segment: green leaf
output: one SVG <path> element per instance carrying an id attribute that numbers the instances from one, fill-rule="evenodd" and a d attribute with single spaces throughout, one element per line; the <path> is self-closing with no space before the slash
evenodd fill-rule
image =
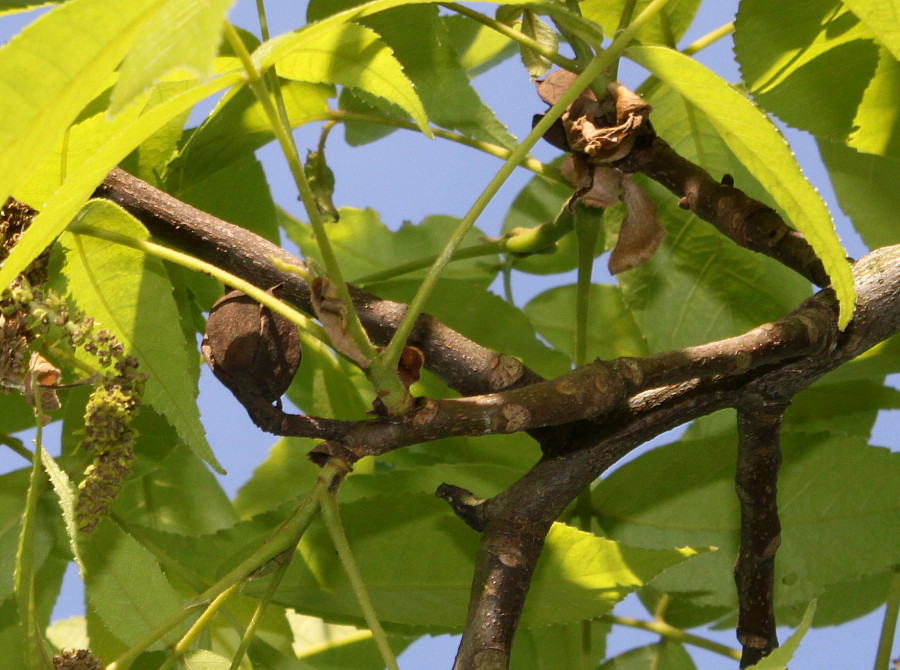
<path id="1" fill-rule="evenodd" d="M 327 83 L 359 88 L 399 106 L 412 117 L 423 133 L 431 137 L 427 116 L 417 93 L 390 49 L 371 28 L 348 22 L 359 14 L 359 9 L 352 9 L 320 22 L 308 25 L 295 32 L 277 37 L 261 45 L 253 54 L 254 63 L 261 71 L 277 64 L 278 75 L 291 79 L 315 83 Z"/>
<path id="2" fill-rule="evenodd" d="M 524 9 L 521 31 L 538 42 L 544 47 L 557 51 L 558 41 L 556 33 L 547 23 L 542 20 L 530 9 Z M 533 79 L 540 77 L 550 69 L 552 64 L 546 57 L 527 47 L 520 45 L 520 51 L 523 64 Z"/>
<path id="3" fill-rule="evenodd" d="M 187 654 L 184 658 L 184 667 L 188 670 L 229 670 L 232 664 L 230 660 L 208 650 L 200 650 Z"/>
<path id="4" fill-rule="evenodd" d="M 304 616 L 288 609 L 288 617 L 294 636 L 294 646 L 297 658 L 304 662 L 304 667 L 324 670 L 350 668 L 357 670 L 383 670 L 384 661 L 375 644 L 370 631 L 349 626 L 343 626 L 326 623 L 319 618 Z M 412 639 L 389 634 L 388 641 L 395 655 L 399 655 L 410 643 Z"/>
<path id="5" fill-rule="evenodd" d="M 181 600 L 164 575 L 155 558 L 132 537 L 107 519 L 96 527 L 83 547 L 83 554 L 86 567 L 85 585 L 87 598 L 93 610 L 100 618 L 111 634 L 127 645 L 133 645 L 182 608 Z M 176 628 L 151 648 L 160 648 L 177 640 L 180 634 Z"/>
<path id="6" fill-rule="evenodd" d="M 402 496 L 362 499 L 342 506 L 343 523 L 355 555 L 367 557 L 359 566 L 381 622 L 436 632 L 458 630 L 463 626 L 471 582 L 471 560 L 479 538 L 432 495 L 408 493 Z M 697 553 L 690 549 L 661 551 L 634 550 L 557 523 L 550 533 L 532 583 L 530 598 L 523 614 L 522 626 L 530 627 L 594 617 L 608 612 L 614 603 L 659 572 Z M 299 544 L 300 559 L 293 562 L 278 591 L 277 600 L 298 610 L 334 621 L 360 621 L 355 598 L 320 523 L 314 523 Z M 388 517 L 392 522 L 387 528 L 381 522 Z"/>
<path id="7" fill-rule="evenodd" d="M 896 159 L 900 152 L 900 134 L 896 131 L 900 123 L 900 111 L 896 102 L 900 94 L 900 62 L 885 49 L 881 49 L 877 69 L 866 89 L 854 120 L 854 125 L 858 127 L 852 133 L 848 144 L 861 152 Z"/>
<path id="8" fill-rule="evenodd" d="M 740 334 L 765 322 L 778 319 L 808 296 L 808 283 L 797 275 L 769 258 L 742 249 L 695 216 L 681 210 L 669 193 L 657 185 L 641 180 L 642 185 L 657 205 L 657 217 L 669 231 L 653 258 L 642 266 L 618 275 L 625 302 L 652 351 L 677 349 Z"/>
<path id="9" fill-rule="evenodd" d="M 393 52 L 419 96 L 430 121 L 445 128 L 457 131 L 467 136 L 503 146 L 511 149 L 516 141 L 481 100 L 473 88 L 450 43 L 450 36 L 435 6 L 404 6 L 364 19 L 364 24 L 375 31 Z M 309 4 L 308 16 L 311 21 L 349 5 L 345 0 L 318 0 Z"/>
<path id="10" fill-rule="evenodd" d="M 304 456 L 317 444 L 312 439 L 286 437 L 278 440 L 272 445 L 266 458 L 255 468 L 251 477 L 238 491 L 234 501 L 234 506 L 241 519 L 247 519 L 275 509 L 311 489 L 321 469 Z"/>
<path id="11" fill-rule="evenodd" d="M 425 311 L 474 341 L 493 350 L 518 357 L 528 366 L 546 378 L 556 377 L 570 369 L 570 364 L 565 355 L 548 347 L 539 341 L 527 316 L 520 310 L 494 294 L 483 289 L 480 281 L 442 279 L 435 287 L 425 307 Z M 377 289 L 378 295 L 401 302 L 409 302 L 418 286 L 418 282 L 410 280 L 397 280 L 380 284 Z M 488 313 L 492 318 L 485 318 Z"/>
<path id="12" fill-rule="evenodd" d="M 229 90 L 203 123 L 190 138 L 173 168 L 173 173 L 178 181 L 190 182 L 209 177 L 216 171 L 227 167 L 236 162 L 245 160 L 248 154 L 272 141 L 274 137 L 269 120 L 255 96 L 246 86 Z M 326 118 L 329 109 L 328 99 L 334 96 L 333 86 L 281 80 L 280 87 L 289 123 L 294 128 Z"/>
<path id="13" fill-rule="evenodd" d="M 213 58 L 217 55 L 227 11 L 235 0 L 163 0 L 155 14 L 145 23 L 142 32 L 122 64 L 111 99 L 110 112 L 116 114 L 137 95 L 152 85 L 158 78 L 176 68 L 185 68 L 201 78 L 210 75 Z"/>
<path id="14" fill-rule="evenodd" d="M 630 57 L 672 87 L 704 113 L 728 146 L 766 190 L 792 223 L 804 234 L 823 263 L 839 300 L 839 327 L 844 328 L 852 316 L 855 299 L 855 293 L 851 271 L 827 210 L 820 196 L 802 174 L 788 146 L 774 125 L 746 98 L 717 75 L 689 57 L 672 50 L 658 47 L 629 47 L 627 52 Z"/>
<path id="15" fill-rule="evenodd" d="M 419 270 L 403 275 L 403 277 L 424 277 L 433 260 L 442 250 L 449 235 L 460 220 L 454 217 L 437 215 L 427 217 L 418 224 L 405 223 L 396 231 L 389 230 L 373 209 L 340 208 L 340 220 L 328 227 L 329 239 L 341 264 L 342 270 L 348 281 L 358 283 L 360 279 L 392 269 L 401 264 L 417 261 L 429 261 Z M 499 263 L 497 255 L 486 255 L 471 259 L 456 261 L 450 264 L 442 276 L 453 279 L 468 279 L 486 288 L 496 276 Z M 319 258 L 318 248 L 311 227 L 305 224 L 296 224 L 288 228 L 288 235 L 301 249 L 305 257 Z M 467 235 L 462 247 L 481 244 L 484 234 L 474 226 Z M 380 284 L 362 283 L 377 293 Z"/>
<path id="16" fill-rule="evenodd" d="M 610 623 L 601 620 L 588 622 L 580 622 L 535 628 L 524 628 L 517 631 L 512 649 L 509 667 L 518 670 L 560 670 L 560 668 L 578 668 L 586 658 L 589 667 L 593 668 L 605 655 L 606 639 L 611 627 Z M 589 632 L 591 645 L 589 651 L 584 650 L 585 630 L 587 626 Z"/>
<path id="17" fill-rule="evenodd" d="M 103 240 L 87 236 L 67 234 L 63 241 L 66 252 L 66 263 L 62 270 L 68 280 L 67 290 L 79 309 L 116 335 L 127 351 L 138 359 L 141 371 L 149 373 L 144 400 L 165 416 L 195 453 L 221 472 L 221 468 L 206 441 L 196 402 L 197 358 L 192 346 L 188 347 L 177 324 L 179 316 L 171 292 L 171 286 L 161 261 L 134 250 Z M 111 230 L 139 239 L 148 239 L 147 231 L 131 215 L 112 203 L 98 200 L 88 204 L 79 215 L 78 222 Z"/>
<path id="18" fill-rule="evenodd" d="M 735 25 L 735 54 L 748 89 L 759 104 L 789 124 L 820 137 L 843 140 L 849 133 L 864 91 L 875 70 L 878 50 L 869 33 L 847 9 L 838 9 L 834 0 L 820 0 L 782 5 L 773 0 L 749 0 L 741 3 Z M 841 90 L 839 97 L 834 95 L 835 90 Z"/>
<path id="19" fill-rule="evenodd" d="M 852 10 L 859 18 L 877 37 L 881 44 L 888 48 L 893 55 L 894 59 L 900 60 L 900 7 L 895 0 L 843 0 L 844 4 Z"/>
<path id="20" fill-rule="evenodd" d="M 795 631 L 784 644 L 772 651 L 769 655 L 750 667 L 756 670 L 786 670 L 788 662 L 792 659 L 802 640 L 811 625 L 816 609 L 816 600 L 812 600 L 808 606 L 801 623 Z"/>
<path id="21" fill-rule="evenodd" d="M 900 455 L 881 448 L 867 446 L 862 439 L 840 435 L 783 433 L 783 461 L 778 484 L 782 542 L 776 558 L 775 611 L 807 603 L 826 586 L 888 571 L 896 558 L 892 540 L 900 531 L 900 511 L 895 500 L 883 495 L 900 487 Z M 653 450 L 614 472 L 596 488 L 593 496 L 599 523 L 612 539 L 637 546 L 664 547 L 676 543 L 719 546 L 719 552 L 702 556 L 659 577 L 653 584 L 656 589 L 690 598 L 695 606 L 735 608 L 736 598 L 731 573 L 739 535 L 739 507 L 734 491 L 734 436 L 729 434 L 716 438 L 685 440 Z M 666 474 L 679 471 L 677 479 Z"/>
<path id="22" fill-rule="evenodd" d="M 46 450 L 42 450 L 41 455 L 42 463 L 57 496 L 70 546 L 80 574 L 84 576 L 84 566 L 78 544 L 78 528 L 75 513 L 76 490 L 65 471 L 61 469 L 55 460 Z"/>
<path id="23" fill-rule="evenodd" d="M 859 152 L 842 144 L 820 141 L 818 147 L 841 207 L 848 215 L 865 243 L 872 249 L 900 242 L 900 231 L 895 224 L 894 216 L 900 206 L 900 189 L 894 188 L 900 181 L 900 161 L 894 156 L 879 156 Z"/>
<path id="24" fill-rule="evenodd" d="M 358 367 L 339 357 L 326 345 L 319 340 L 300 332 L 303 355 L 303 362 L 287 392 L 288 398 L 306 413 L 311 415 L 342 419 L 355 420 L 362 418 L 372 405 L 374 394 L 364 375 Z"/>
<path id="25" fill-rule="evenodd" d="M 666 640 L 659 643 L 633 649 L 611 659 L 600 665 L 597 670 L 695 670 L 696 667 L 690 655 L 680 643 Z"/>
<path id="26" fill-rule="evenodd" d="M 138 432 L 135 448 L 136 455 L 132 465 L 132 475 L 114 503 L 113 512 L 130 523 L 137 523 L 175 532 L 196 535 L 210 533 L 233 525 L 237 517 L 232 505 L 215 476 L 201 459 L 181 441 L 167 421 L 150 407 L 143 407 L 134 420 L 133 426 Z"/>
<path id="27" fill-rule="evenodd" d="M 591 297 L 589 309 L 587 352 L 588 359 L 600 358 L 606 360 L 623 356 L 642 356 L 647 354 L 647 345 L 630 312 L 626 309 L 620 288 L 616 286 L 595 284 L 591 288 Z M 539 334 L 556 348 L 574 358 L 574 326 L 577 286 L 570 285 L 551 289 L 533 298 L 523 309 Z"/>
<path id="28" fill-rule="evenodd" d="M 224 220 L 247 229 L 276 244 L 280 243 L 277 210 L 262 166 L 249 149 L 242 157 L 205 174 L 192 172 L 193 179 L 178 179 L 177 184 L 166 190 L 179 199 L 203 211 Z"/>
<path id="29" fill-rule="evenodd" d="M 4 101 L 4 111 L 0 128 L 0 202 L 5 202 L 8 197 L 60 138 L 85 105 L 107 86 L 110 75 L 125 55 L 147 20 L 157 11 L 161 0 L 137 0 L 123 4 L 111 12 L 107 0 L 81 0 L 64 4 L 41 16 L 0 49 L 0 96 Z M 11 278 L 0 283 L 6 287 Z"/>
<path id="30" fill-rule="evenodd" d="M 46 630 L 46 637 L 50 643 L 59 649 L 88 649 L 90 644 L 87 634 L 87 626 L 85 616 L 73 616 L 68 618 L 59 620 L 52 623 Z"/>
<path id="31" fill-rule="evenodd" d="M 638 32 L 637 39 L 644 44 L 658 44 L 673 46 L 680 39 L 691 24 L 701 0 L 683 0 L 679 2 L 672 2 Z M 615 35 L 625 6 L 630 0 L 584 0 L 578 4 L 585 18 L 600 24 L 605 35 Z M 650 4 L 650 0 L 639 0 L 635 3 L 633 16 L 638 16 Z"/>
<path id="32" fill-rule="evenodd" d="M 459 64 L 474 77 L 480 74 L 510 57 L 515 53 L 515 45 L 507 38 L 490 28 L 460 15 L 453 15 L 441 17 L 446 26 L 451 45 L 457 56 Z"/>
<path id="33" fill-rule="evenodd" d="M 145 112 L 132 123 L 109 121 L 110 132 L 102 138 L 104 142 L 95 147 L 90 156 L 86 158 L 75 174 L 67 173 L 68 177 L 46 203 L 27 229 L 0 268 L 0 285 L 6 286 L 64 230 L 112 167 L 122 160 L 138 145 L 168 123 L 172 119 L 204 98 L 240 80 L 240 73 L 232 72 L 206 84 L 195 86 L 159 104 Z"/>

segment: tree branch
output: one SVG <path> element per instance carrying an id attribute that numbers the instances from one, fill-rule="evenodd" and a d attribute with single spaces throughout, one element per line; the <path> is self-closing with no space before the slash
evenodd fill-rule
<path id="1" fill-rule="evenodd" d="M 774 607 L 774 585 L 775 555 L 781 541 L 777 501 L 777 475 L 781 463 L 780 432 L 784 412 L 789 403 L 748 396 L 738 406 L 738 461 L 736 475 L 736 489 L 741 509 L 741 538 L 734 574 L 739 603 L 738 613 L 737 636 L 743 647 L 740 668 L 752 666 L 778 646 Z"/>

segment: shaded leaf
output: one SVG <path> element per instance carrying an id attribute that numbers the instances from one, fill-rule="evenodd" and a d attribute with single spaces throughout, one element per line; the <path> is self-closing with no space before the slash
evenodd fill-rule
<path id="1" fill-rule="evenodd" d="M 173 171 L 176 184 L 200 182 L 211 178 L 214 173 L 235 163 L 246 161 L 249 154 L 273 140 L 274 136 L 268 119 L 252 91 L 245 87 L 237 87 L 227 92 L 203 123 L 193 134 L 184 147 Z M 290 126 L 296 128 L 309 122 L 322 119 L 328 112 L 328 98 L 335 96 L 333 86 L 281 80 L 280 88 Z"/>
<path id="2" fill-rule="evenodd" d="M 329 239 L 340 262 L 342 270 L 348 281 L 358 284 L 369 276 L 388 271 L 402 264 L 417 261 L 426 261 L 421 269 L 408 273 L 403 277 L 424 277 L 433 259 L 440 253 L 460 219 L 439 215 L 430 216 L 417 224 L 405 223 L 396 231 L 389 230 L 373 209 L 360 210 L 346 207 L 339 210 L 340 220 L 328 228 Z M 487 255 L 467 260 L 455 261 L 449 265 L 442 277 L 475 280 L 485 288 L 492 282 L 498 267 L 497 255 Z M 310 225 L 294 223 L 287 228 L 288 235 L 301 249 L 305 257 L 320 258 L 317 244 Z M 484 234 L 474 226 L 463 241 L 463 248 L 481 243 Z M 378 292 L 378 284 L 364 281 L 360 284 Z"/>
<path id="3" fill-rule="evenodd" d="M 538 42 L 544 47 L 555 51 L 558 46 L 558 39 L 554 30 L 531 10 L 526 8 L 523 14 L 521 30 L 524 34 Z M 527 47 L 520 45 L 520 51 L 523 64 L 532 78 L 538 78 L 548 71 L 553 64 L 546 57 Z"/>
<path id="4" fill-rule="evenodd" d="M 900 456 L 886 449 L 867 446 L 862 439 L 840 435 L 785 433 L 782 440 L 783 462 L 778 483 L 782 539 L 776 563 L 775 611 L 807 603 L 825 586 L 885 572 L 897 557 L 891 539 L 900 531 L 900 511 L 895 500 L 883 493 L 900 487 Z M 734 491 L 734 436 L 724 437 L 682 441 L 651 451 L 611 474 L 593 493 L 599 522 L 611 538 L 634 545 L 660 547 L 679 542 L 694 546 L 713 545 L 720 547 L 717 553 L 704 555 L 657 578 L 654 588 L 689 598 L 695 605 L 706 607 L 737 607 L 731 572 L 739 536 L 739 507 Z"/>
<path id="5" fill-rule="evenodd" d="M 597 670 L 695 670 L 696 666 L 688 653 L 680 643 L 667 640 L 662 642 L 630 650 L 605 662 L 599 666 Z"/>
<path id="6" fill-rule="evenodd" d="M 618 276 L 625 301 L 652 351 L 675 349 L 737 335 L 765 322 L 777 319 L 796 307 L 808 294 L 808 282 L 777 262 L 739 247 L 706 223 L 678 208 L 677 203 L 660 187 L 642 180 L 645 187 L 658 204 L 658 216 L 669 232 L 652 259 L 640 267 Z"/>
<path id="7" fill-rule="evenodd" d="M 601 620 L 588 622 L 591 641 L 590 651 L 584 650 L 585 622 L 580 622 L 536 628 L 527 628 L 517 631 L 512 650 L 509 667 L 518 670 L 558 670 L 562 668 L 576 668 L 585 660 L 596 665 L 605 655 L 606 641 L 611 625 L 607 622 Z"/>
<path id="8" fill-rule="evenodd" d="M 66 262 L 62 269 L 67 281 L 67 291 L 80 310 L 111 331 L 130 354 L 138 359 L 141 371 L 149 373 L 144 400 L 162 413 L 195 452 L 214 467 L 221 469 L 206 441 L 196 404 L 196 355 L 192 346 L 188 347 L 179 328 L 160 326 L 179 323 L 177 309 L 171 295 L 171 286 L 161 261 L 134 250 L 103 240 L 86 236 L 68 234 L 63 241 L 66 252 Z M 139 240 L 149 237 L 143 226 L 121 208 L 107 201 L 93 201 L 79 215 L 79 222 L 119 232 Z"/>
<path id="9" fill-rule="evenodd" d="M 842 329 L 849 322 L 855 302 L 855 291 L 850 267 L 833 227 L 830 215 L 820 196 L 802 174 L 788 146 L 774 125 L 741 94 L 717 75 L 692 59 L 672 50 L 656 47 L 628 47 L 628 55 L 672 87 L 705 113 L 726 144 L 753 174 L 791 221 L 806 237 L 825 266 L 840 304 L 838 323 Z"/>
<path id="10" fill-rule="evenodd" d="M 872 249 L 900 242 L 900 232 L 893 218 L 900 207 L 900 190 L 895 187 L 900 181 L 900 161 L 894 156 L 878 156 L 859 152 L 843 144 L 821 141 L 818 146 L 824 163 L 828 169 L 830 178 L 841 207 L 853 221 L 853 225 L 867 245 Z"/>
<path id="11" fill-rule="evenodd" d="M 484 72 L 515 54 L 515 46 L 512 41 L 490 28 L 460 15 L 453 15 L 441 17 L 445 24 L 451 44 L 457 56 L 459 64 L 474 77 Z"/>
<path id="12" fill-rule="evenodd" d="M 600 358 L 606 360 L 623 356 L 642 356 L 647 354 L 647 346 L 630 312 L 626 309 L 620 289 L 616 286 L 595 284 L 591 288 L 591 295 L 587 333 L 587 359 Z M 541 336 L 570 357 L 574 357 L 575 314 L 577 286 L 571 285 L 551 289 L 532 299 L 523 310 Z"/>
<path id="13" fill-rule="evenodd" d="M 360 557 L 361 572 L 382 623 L 425 629 L 432 632 L 458 630 L 463 626 L 471 579 L 471 562 L 478 536 L 456 519 L 443 503 L 426 494 L 408 494 L 401 496 L 363 499 L 343 506 L 342 518 L 353 552 Z M 556 523 L 549 535 L 532 586 L 521 624 L 526 627 L 584 619 L 608 612 L 614 603 L 659 572 L 695 554 L 693 550 L 648 551 L 631 549 Z M 299 545 L 299 555 L 291 565 L 275 599 L 300 611 L 335 621 L 361 620 L 352 590 L 329 545 L 322 524 L 314 523 Z"/>
<path id="14" fill-rule="evenodd" d="M 85 582 L 86 594 L 93 610 L 102 620 L 110 633 L 129 646 L 138 642 L 182 607 L 181 600 L 164 575 L 153 555 L 109 520 L 104 520 L 96 528 L 83 548 L 86 571 Z M 180 635 L 176 629 L 153 647 L 176 641 Z"/>
<path id="15" fill-rule="evenodd" d="M 305 492 L 311 490 L 320 469 L 305 456 L 317 443 L 311 439 L 291 437 L 278 439 L 270 448 L 267 457 L 255 467 L 252 475 L 239 490 L 234 500 L 234 508 L 243 520 L 275 509 Z"/>
<path id="16" fill-rule="evenodd" d="M 741 3 L 735 24 L 735 54 L 748 89 L 759 104 L 789 124 L 825 138 L 842 139 L 848 135 L 864 91 L 875 69 L 878 50 L 864 26 L 835 0 L 816 0 L 800 3 L 780 4 L 773 0 L 749 0 Z"/>

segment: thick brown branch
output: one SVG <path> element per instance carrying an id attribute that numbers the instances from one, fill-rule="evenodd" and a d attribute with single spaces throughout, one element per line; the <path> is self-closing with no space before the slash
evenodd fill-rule
<path id="1" fill-rule="evenodd" d="M 774 583 L 775 555 L 781 541 L 777 501 L 777 476 L 781 461 L 780 430 L 787 403 L 780 401 L 770 401 L 751 395 L 738 404 L 738 455 L 736 475 L 736 490 L 741 510 L 741 539 L 734 574 L 739 602 L 737 636 L 743 648 L 740 668 L 752 666 L 778 646 L 774 607 Z"/>
<path id="2" fill-rule="evenodd" d="M 718 230 L 741 246 L 769 256 L 794 270 L 822 288 L 830 283 L 824 267 L 803 235 L 788 226 L 774 210 L 751 198 L 731 184 L 718 182 L 699 166 L 683 158 L 663 140 L 649 130 L 638 138 L 630 153 L 613 165 L 626 172 L 640 172 L 658 182 L 680 198 L 679 206 L 690 210 L 700 218 L 714 225 Z"/>
<path id="3" fill-rule="evenodd" d="M 97 189 L 94 195 L 117 203 L 141 221 L 156 239 L 218 266 L 264 289 L 281 284 L 279 296 L 310 315 L 314 314 L 308 286 L 298 275 L 280 272 L 271 261 L 277 259 L 285 263 L 303 266 L 302 261 L 250 231 L 226 222 L 184 203 L 120 169 L 114 169 Z M 467 339 L 430 316 L 423 315 L 418 320 L 408 342 L 424 351 L 426 367 L 463 395 L 488 393 L 513 386 L 534 383 L 542 378 L 511 357 L 500 355 Z M 389 341 L 406 309 L 405 305 L 378 298 L 353 287 L 351 293 L 362 323 L 375 342 L 383 346 Z"/>
<path id="4" fill-rule="evenodd" d="M 547 531 L 558 516 L 576 497 L 580 491 L 631 450 L 671 428 L 726 407 L 736 407 L 755 397 L 773 398 L 784 401 L 807 387 L 823 375 L 900 331 L 900 246 L 879 249 L 854 264 L 854 271 L 857 293 L 857 309 L 854 319 L 832 349 L 784 365 L 758 369 L 744 375 L 703 381 L 697 380 L 644 393 L 632 398 L 626 408 L 610 415 L 602 425 L 573 430 L 569 450 L 544 458 L 508 489 L 478 507 L 487 529 L 479 549 L 479 564 L 487 562 L 494 545 L 490 529 L 505 518 L 529 529 L 529 535 L 521 534 L 522 549 L 535 533 Z M 483 640 L 512 640 L 514 631 L 504 629 L 518 621 L 518 613 L 504 610 L 502 618 L 487 602 L 480 607 L 471 606 L 456 666 L 457 670 L 474 670 Z M 491 579 L 509 581 L 505 578 L 531 574 L 534 566 L 518 565 L 505 576 L 502 562 L 495 561 Z M 510 649 L 500 650 L 495 643 L 490 649 L 496 668 L 507 668 Z M 475 582 L 471 593 L 478 593 L 483 586 Z"/>

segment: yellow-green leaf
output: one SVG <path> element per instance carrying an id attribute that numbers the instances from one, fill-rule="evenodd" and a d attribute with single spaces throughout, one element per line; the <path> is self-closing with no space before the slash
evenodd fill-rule
<path id="1" fill-rule="evenodd" d="M 31 169 L 59 140 L 65 130 L 81 111 L 108 83 L 108 78 L 127 52 L 146 20 L 156 11 L 161 0 L 72 0 L 37 19 L 0 49 L 0 98 L 3 102 L 3 113 L 0 119 L 0 202 L 4 202 Z"/>
<path id="2" fill-rule="evenodd" d="M 766 190 L 776 205 L 807 238 L 824 265 L 840 303 L 839 326 L 844 328 L 852 317 L 855 295 L 852 274 L 843 249 L 835 232 L 829 212 L 816 190 L 804 177 L 786 142 L 772 122 L 742 94 L 713 72 L 691 58 L 669 48 L 634 46 L 627 50 L 628 56 L 664 81 L 706 115 L 727 146 Z"/>
<path id="3" fill-rule="evenodd" d="M 202 77 L 208 76 L 220 43 L 226 13 L 235 0 L 166 0 L 145 26 L 136 42 L 123 63 L 112 96 L 110 111 L 116 114 L 137 95 L 151 86 L 158 78 L 176 68 L 183 67 Z"/>
<path id="4" fill-rule="evenodd" d="M 161 261 L 135 250 L 84 235 L 68 234 L 62 239 L 66 252 L 66 262 L 63 268 L 69 294 L 81 311 L 90 316 L 102 327 L 111 331 L 125 347 L 126 352 L 138 358 L 141 371 L 148 374 L 144 400 L 161 413 L 196 454 L 218 470 L 222 471 L 206 440 L 196 404 L 198 365 L 196 351 L 186 345 L 179 323 L 179 316 L 167 274 Z M 128 213 L 108 201 L 97 200 L 88 204 L 77 217 L 78 222 L 97 226 L 139 239 L 150 237 L 142 225 Z"/>
<path id="5" fill-rule="evenodd" d="M 896 0 L 844 0 L 844 4 L 875 34 L 880 42 L 893 54 L 894 58 L 900 60 L 900 2 Z"/>
<path id="6" fill-rule="evenodd" d="M 278 74 L 289 79 L 317 83 L 332 83 L 360 89 L 397 105 L 412 117 L 422 131 L 431 137 L 426 113 L 417 93 L 391 50 L 373 30 L 344 20 L 336 21 L 348 12 L 344 12 L 323 21 L 309 25 L 299 31 L 278 37 L 260 46 L 253 56 L 258 68 L 265 69 L 277 63 Z"/>
<path id="7" fill-rule="evenodd" d="M 6 286 L 62 232 L 107 173 L 145 139 L 154 133 L 171 119 L 206 97 L 241 80 L 239 72 L 235 71 L 207 83 L 193 87 L 177 95 L 145 112 L 137 118 L 124 117 L 123 121 L 111 120 L 102 137 L 90 155 L 81 164 L 76 173 L 67 173 L 68 177 L 43 207 L 18 242 L 0 268 L 0 286 Z"/>

